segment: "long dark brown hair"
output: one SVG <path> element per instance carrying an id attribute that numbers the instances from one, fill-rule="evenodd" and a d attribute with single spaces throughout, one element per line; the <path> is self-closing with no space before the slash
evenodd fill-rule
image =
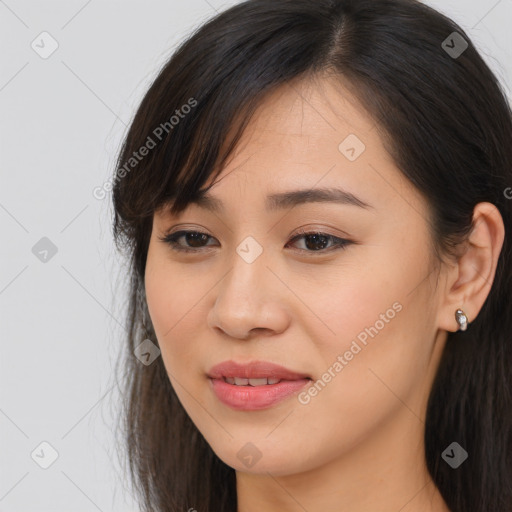
<path id="1" fill-rule="evenodd" d="M 452 512 L 510 512 L 512 508 L 512 297 L 512 188 L 512 112 L 503 88 L 479 54 L 464 30 L 451 19 L 416 0 L 247 0 L 219 14 L 196 30 L 170 57 L 143 98 L 119 152 L 113 184 L 113 229 L 116 245 L 127 256 L 130 293 L 125 358 L 122 362 L 123 385 L 126 393 L 121 434 L 126 443 L 131 479 L 144 511 L 181 512 L 191 508 L 203 512 L 236 512 L 237 504 L 235 471 L 215 455 L 178 401 L 160 357 L 144 366 L 133 353 L 146 337 L 158 344 L 148 313 L 144 293 L 144 274 L 153 214 L 161 206 L 174 199 L 173 213 L 178 213 L 203 192 L 202 187 L 215 170 L 218 175 L 258 105 L 271 90 L 294 79 L 311 78 L 328 71 L 344 81 L 372 117 L 386 147 L 400 171 L 427 198 L 432 214 L 432 238 L 437 258 L 451 257 L 471 230 L 474 205 L 485 200 L 497 206 L 507 228 L 492 287 L 479 315 L 471 322 L 467 331 L 450 332 L 429 398 L 425 429 L 425 453 L 427 469 Z M 441 459 L 441 453 L 455 440 L 470 454 L 468 460 L 455 470 Z"/>

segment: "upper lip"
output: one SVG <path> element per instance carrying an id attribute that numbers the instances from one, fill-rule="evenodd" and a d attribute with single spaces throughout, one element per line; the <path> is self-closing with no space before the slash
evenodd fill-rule
<path id="1" fill-rule="evenodd" d="M 212 367 L 209 371 L 208 376 L 214 379 L 221 379 L 225 377 L 257 378 L 278 378 L 282 380 L 298 380 L 311 377 L 305 374 L 293 371 L 280 365 L 275 364 L 267 361 L 254 361 L 246 363 L 238 363 L 234 361 L 225 361 Z"/>

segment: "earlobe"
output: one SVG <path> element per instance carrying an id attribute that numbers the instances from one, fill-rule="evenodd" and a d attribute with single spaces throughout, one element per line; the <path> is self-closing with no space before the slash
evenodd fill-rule
<path id="1" fill-rule="evenodd" d="M 466 330 L 470 322 L 477 317 L 490 291 L 495 276 L 498 260 L 503 244 L 505 232 L 503 220 L 499 211 L 495 205 L 487 202 L 482 202 L 475 206 L 473 214 L 473 228 L 466 242 L 466 249 L 458 259 L 448 278 L 444 302 L 441 312 L 439 327 L 448 331 Z"/>

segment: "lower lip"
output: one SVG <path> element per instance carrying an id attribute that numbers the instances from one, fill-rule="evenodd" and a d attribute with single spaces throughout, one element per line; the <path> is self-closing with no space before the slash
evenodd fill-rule
<path id="1" fill-rule="evenodd" d="M 311 382 L 310 378 L 291 381 L 282 381 L 276 384 L 259 386 L 239 386 L 225 382 L 223 379 L 215 379 L 209 378 L 214 392 L 220 401 L 226 405 L 234 409 L 247 411 L 265 409 L 291 396 Z"/>

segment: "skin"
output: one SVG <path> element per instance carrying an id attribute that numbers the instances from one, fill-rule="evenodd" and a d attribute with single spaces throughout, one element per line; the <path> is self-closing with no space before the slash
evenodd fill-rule
<path id="1" fill-rule="evenodd" d="M 340 82 L 326 76 L 318 80 L 287 83 L 268 96 L 251 121 L 235 153 L 209 193 L 225 202 L 225 213 L 212 213 L 193 205 L 176 218 L 163 209 L 155 212 L 145 275 L 148 306 L 169 378 L 184 408 L 219 458 L 237 471 L 238 512 L 283 511 L 417 512 L 449 510 L 425 469 L 423 439 L 426 403 L 448 332 L 458 330 L 454 312 L 461 307 L 472 322 L 478 314 L 490 290 L 504 236 L 503 220 L 491 203 L 480 203 L 474 210 L 475 228 L 459 259 L 433 267 L 428 203 L 398 170 L 385 149 L 374 123 Z M 262 411 L 236 411 L 221 403 L 211 391 L 206 373 L 213 365 L 230 358 L 239 361 L 268 360 L 319 379 L 348 350 L 358 334 L 374 324 L 397 302 L 402 307 L 362 348 L 306 405 L 293 396 Z M 264 199 L 272 192 L 333 186 L 345 188 L 372 206 L 367 209 L 335 203 L 311 203 L 266 213 Z M 203 231 L 211 236 L 195 253 L 179 253 L 160 240 L 170 229 Z M 304 237 L 291 242 L 300 227 L 356 242 L 338 250 L 318 249 Z M 236 253 L 237 246 L 250 235 L 263 247 L 262 255 L 249 264 Z M 365 149 L 353 163 L 337 147 L 349 134 L 355 134 L 365 145 Z M 262 457 L 250 468 L 237 455 L 249 441 L 257 447 Z M 178 243 L 188 246 L 184 236 Z"/>

